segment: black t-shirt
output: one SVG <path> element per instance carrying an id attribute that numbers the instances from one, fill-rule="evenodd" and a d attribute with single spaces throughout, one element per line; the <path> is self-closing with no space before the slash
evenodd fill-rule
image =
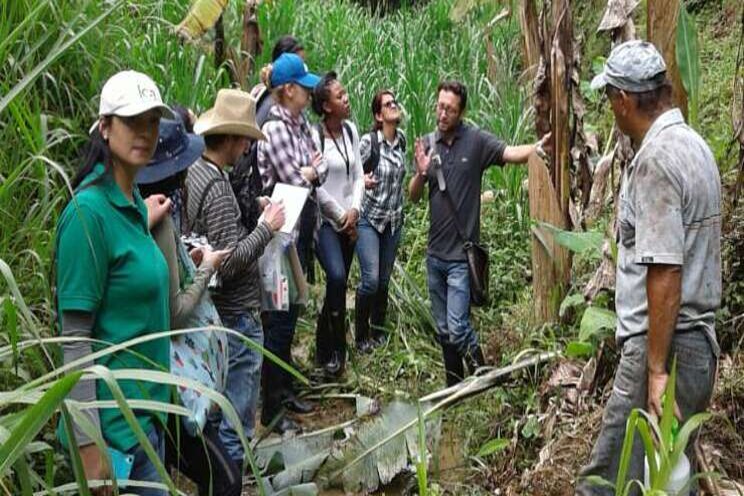
<path id="1" fill-rule="evenodd" d="M 438 132 L 434 133 L 433 138 L 436 143 L 436 151 L 441 157 L 442 169 L 447 191 L 456 210 L 455 218 L 446 198 L 439 188 L 436 172 L 430 169 L 428 176 L 430 211 L 430 225 L 428 243 L 428 254 L 446 261 L 466 261 L 466 256 L 462 247 L 464 242 L 458 234 L 454 222 L 458 222 L 461 232 L 471 241 L 478 242 L 480 233 L 480 201 L 482 174 L 491 165 L 503 165 L 503 155 L 506 144 L 490 133 L 462 123 L 456 131 L 453 143 L 449 147 L 441 138 Z"/>

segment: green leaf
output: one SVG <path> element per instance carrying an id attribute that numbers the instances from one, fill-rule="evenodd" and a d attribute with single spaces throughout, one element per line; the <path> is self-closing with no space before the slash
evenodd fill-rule
<path id="1" fill-rule="evenodd" d="M 496 438 L 489 441 L 482 446 L 478 452 L 476 456 L 481 457 L 485 457 L 499 452 L 503 450 L 510 445 L 510 439 L 500 438 Z"/>
<path id="2" fill-rule="evenodd" d="M 591 306 L 586 309 L 583 315 L 580 325 L 579 341 L 587 341 L 592 337 L 597 335 L 602 331 L 615 331 L 617 317 L 615 313 L 607 309 Z"/>
<path id="3" fill-rule="evenodd" d="M 74 372 L 56 381 L 37 403 L 28 409 L 21 422 L 12 432 L 9 438 L 0 448 L 0 475 L 5 474 L 8 468 L 14 464 L 25 448 L 34 438 L 46 423 L 69 392 L 82 376 L 82 372 Z"/>
<path id="4" fill-rule="evenodd" d="M 705 422 L 709 420 L 713 414 L 705 412 L 706 413 L 699 413 L 689 418 L 679 432 L 675 441 L 673 449 L 670 458 L 670 464 L 672 467 L 676 466 L 678 460 L 686 448 L 690 438 L 695 431 Z"/>
<path id="5" fill-rule="evenodd" d="M 594 352 L 595 347 L 591 342 L 572 341 L 567 344 L 565 350 L 565 356 L 572 358 L 579 358 L 591 356 Z"/>
<path id="6" fill-rule="evenodd" d="M 17 374 L 18 356 L 18 342 L 19 338 L 17 326 L 17 313 L 13 303 L 8 297 L 3 303 L 4 313 L 5 317 L 4 321 L 13 354 L 13 363 L 16 368 L 16 372 Z"/>
<path id="7" fill-rule="evenodd" d="M 562 301 L 560 306 L 559 313 L 559 317 L 564 317 L 568 309 L 576 307 L 587 303 L 583 295 L 579 293 L 575 293 L 568 296 Z"/>
<path id="8" fill-rule="evenodd" d="M 579 232 L 564 230 L 544 222 L 538 222 L 535 229 L 549 232 L 553 237 L 555 242 L 573 252 L 586 254 L 594 258 L 601 258 L 602 251 L 602 247 L 604 243 L 604 233 L 593 231 Z"/>
<path id="9" fill-rule="evenodd" d="M 522 436 L 528 439 L 536 438 L 539 433 L 539 423 L 537 415 L 529 415 L 528 419 L 521 431 Z"/>
<path id="10" fill-rule="evenodd" d="M 665 453 L 669 453 L 673 445 L 673 427 L 675 420 L 674 410 L 675 402 L 675 397 L 676 371 L 677 367 L 676 362 L 676 355 L 672 362 L 672 369 L 667 382 L 666 387 L 662 401 L 662 414 L 660 422 L 661 438 L 660 440 L 661 448 Z"/>
<path id="11" fill-rule="evenodd" d="M 700 95 L 701 74 L 698 43 L 696 26 L 694 18 L 687 12 L 684 2 L 680 2 L 680 8 L 677 23 L 675 53 L 681 79 L 688 96 L 689 120 L 692 126 L 697 125 L 697 117 Z"/>

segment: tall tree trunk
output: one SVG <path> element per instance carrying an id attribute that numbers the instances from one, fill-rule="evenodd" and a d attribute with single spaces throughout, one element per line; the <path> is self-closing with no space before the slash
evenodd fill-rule
<path id="1" fill-rule="evenodd" d="M 256 57 L 261 51 L 262 47 L 262 43 L 259 26 L 257 19 L 257 8 L 258 0 L 246 0 L 243 13 L 243 25 L 241 41 L 241 76 L 240 83 L 247 91 L 248 77 L 254 70 Z"/>
<path id="2" fill-rule="evenodd" d="M 673 99 L 676 106 L 680 108 L 687 118 L 688 104 L 687 94 L 684 88 L 677 63 L 675 50 L 676 42 L 677 23 L 680 7 L 680 0 L 647 0 L 647 39 L 656 46 L 662 55 L 667 66 L 667 76 L 673 84 Z"/>
<path id="3" fill-rule="evenodd" d="M 549 130 L 552 134 L 549 165 L 537 157 L 530 158 L 529 178 L 530 215 L 535 220 L 548 223 L 566 230 L 571 226 L 569 214 L 571 155 L 571 112 L 573 61 L 573 31 L 570 0 L 552 0 L 550 7 L 551 27 L 546 20 L 547 9 L 543 9 L 540 31 L 541 62 L 536 81 L 535 105 L 536 111 L 536 128 L 539 136 Z M 532 256 L 535 317 L 538 322 L 557 321 L 559 307 L 570 281 L 571 258 L 568 251 L 539 229 L 533 229 Z"/>
<path id="4" fill-rule="evenodd" d="M 519 20 L 523 36 L 523 63 L 525 70 L 526 80 L 533 81 L 536 79 L 540 61 L 540 44 L 538 30 L 539 24 L 536 7 L 533 0 L 521 0 L 518 9 Z"/>
<path id="5" fill-rule="evenodd" d="M 222 13 L 215 24 L 215 38 L 214 42 L 215 56 L 215 67 L 219 68 L 225 61 L 226 54 L 225 49 L 226 45 L 225 41 L 225 37 L 223 19 L 224 14 Z"/>

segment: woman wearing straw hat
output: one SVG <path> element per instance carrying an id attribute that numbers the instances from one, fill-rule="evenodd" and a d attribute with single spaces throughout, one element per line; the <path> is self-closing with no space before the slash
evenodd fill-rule
<path id="1" fill-rule="evenodd" d="M 89 338 L 114 345 L 170 329 L 167 265 L 148 229 L 167 214 L 170 204 L 162 195 L 149 200 L 150 212 L 135 185 L 135 176 L 150 160 L 156 147 L 160 117 L 172 114 L 162 102 L 158 88 L 148 76 L 134 71 L 123 71 L 111 77 L 101 91 L 98 122 L 92 130 L 81 167 L 73 181 L 74 195 L 62 213 L 57 227 L 56 256 L 57 307 L 63 336 Z M 84 410 L 93 424 L 98 427 L 114 461 L 114 474 L 110 471 L 107 459 L 80 425 L 74 424 L 71 434 L 59 424 L 62 443 L 77 443 L 87 479 L 128 479 L 149 482 L 162 482 L 156 464 L 147 456 L 134 431 L 143 431 L 162 464 L 164 449 L 164 412 L 150 409 L 135 409 L 136 424 L 130 425 L 120 407 Z M 94 362 L 110 369 L 169 369 L 170 347 L 168 338 L 158 338 L 100 357 Z M 169 403 L 170 391 L 166 385 L 144 380 L 118 380 L 125 399 Z M 71 391 L 70 397 L 81 402 L 111 401 L 115 398 L 104 381 L 81 380 Z M 63 345 L 64 363 L 76 361 L 107 346 L 84 341 Z M 166 494 L 161 489 L 129 487 L 126 492 L 150 496 Z M 94 489 L 94 494 L 110 494 L 110 487 Z"/>
<path id="2" fill-rule="evenodd" d="M 211 293 L 223 324 L 262 346 L 264 339 L 260 318 L 259 275 L 257 261 L 274 233 L 284 224 L 284 207 L 280 204 L 270 204 L 264 211 L 263 220 L 250 233 L 241 221 L 240 210 L 225 169 L 236 162 L 253 140 L 264 140 L 264 135 L 255 125 L 255 101 L 246 93 L 238 90 L 224 89 L 218 92 L 214 106 L 200 116 L 194 127 L 196 133 L 204 136 L 206 148 L 203 154 L 189 169 L 187 177 L 187 209 L 188 227 L 195 233 L 206 237 L 212 248 L 232 250 L 217 272 L 217 285 Z M 261 353 L 249 347 L 238 337 L 229 335 L 229 368 L 225 393 L 240 417 L 245 435 L 251 438 L 254 434 L 254 421 L 258 398 L 262 357 Z M 231 457 L 239 467 L 243 465 L 244 452 L 242 442 L 235 427 L 224 417 L 220 425 L 220 437 Z"/>
<path id="3" fill-rule="evenodd" d="M 161 120 L 158 145 L 152 161 L 138 173 L 137 182 L 143 195 L 165 194 L 172 201 L 171 213 L 151 231 L 167 262 L 170 279 L 169 285 L 171 324 L 172 329 L 188 329 L 221 326 L 221 322 L 207 290 L 208 283 L 230 250 L 213 250 L 208 246 L 194 248 L 190 254 L 181 238 L 180 225 L 183 189 L 187 170 L 201 155 L 205 147 L 203 138 L 186 132 L 185 126 L 180 117 L 174 120 Z M 166 465 L 177 469 L 196 483 L 200 495 L 239 496 L 242 490 L 241 468 L 232 461 L 219 437 L 217 424 L 208 420 L 215 407 L 214 403 L 206 396 L 191 388 L 178 388 L 181 403 L 192 412 L 189 417 L 169 415 L 166 442 Z M 175 335 L 171 339 L 171 373 L 196 381 L 206 388 L 224 393 L 227 376 L 228 354 L 227 334 L 221 332 L 204 330 Z M 198 260 L 198 268 L 192 259 Z"/>

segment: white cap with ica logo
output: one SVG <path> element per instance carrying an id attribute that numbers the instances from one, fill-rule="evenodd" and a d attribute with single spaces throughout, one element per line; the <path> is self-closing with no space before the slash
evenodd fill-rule
<path id="1" fill-rule="evenodd" d="M 159 90 L 152 79 L 143 73 L 131 70 L 126 70 L 115 74 L 106 81 L 101 92 L 99 108 L 99 116 L 105 116 L 114 115 L 122 117 L 128 117 L 138 115 L 153 109 L 160 109 L 163 117 L 173 118 L 173 114 L 170 108 L 163 103 Z M 91 133 L 98 127 L 98 120 L 90 129 Z"/>

